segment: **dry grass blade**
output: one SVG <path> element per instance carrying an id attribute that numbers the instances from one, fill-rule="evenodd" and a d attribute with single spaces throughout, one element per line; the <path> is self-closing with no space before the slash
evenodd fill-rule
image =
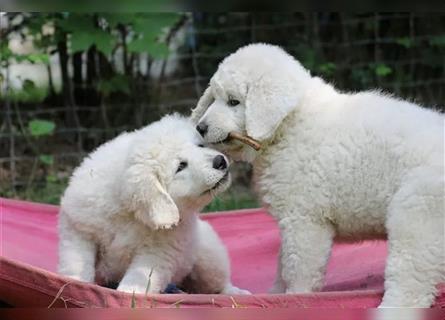
<path id="1" fill-rule="evenodd" d="M 131 302 L 131 306 L 129 306 L 133 309 L 136 308 L 136 302 L 135 291 L 133 291 L 132 296 Z"/>
<path id="2" fill-rule="evenodd" d="M 151 279 L 153 272 L 153 266 L 150 270 L 148 278 L 148 280 L 145 292 L 145 296 L 147 296 L 151 283 Z"/>
<path id="3" fill-rule="evenodd" d="M 66 300 L 62 298 L 61 297 L 61 295 L 66 286 L 70 284 L 72 282 L 67 282 L 61 287 L 60 288 L 52 302 L 50 304 L 47 308 L 51 308 L 58 299 L 60 298 L 65 304 L 66 306 Z"/>

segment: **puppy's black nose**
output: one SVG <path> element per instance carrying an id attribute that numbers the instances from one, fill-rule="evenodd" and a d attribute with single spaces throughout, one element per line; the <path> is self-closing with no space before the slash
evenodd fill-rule
<path id="1" fill-rule="evenodd" d="M 208 128 L 208 125 L 204 123 L 203 124 L 202 122 L 197 125 L 196 129 L 200 134 L 203 138 L 207 132 Z"/>
<path id="2" fill-rule="evenodd" d="M 221 170 L 225 170 L 227 167 L 227 163 L 223 155 L 217 155 L 213 160 L 213 168 L 216 169 Z"/>

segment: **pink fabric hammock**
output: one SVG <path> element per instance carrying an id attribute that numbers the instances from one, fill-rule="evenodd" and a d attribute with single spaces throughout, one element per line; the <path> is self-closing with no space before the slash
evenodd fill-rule
<path id="1" fill-rule="evenodd" d="M 327 307 L 376 307 L 380 302 L 383 290 L 383 274 L 386 255 L 386 245 L 384 241 L 367 241 L 355 244 L 335 244 L 327 270 L 323 292 L 311 294 L 267 294 L 267 289 L 271 287 L 275 275 L 277 255 L 280 241 L 277 226 L 271 217 L 262 209 L 253 209 L 203 215 L 203 219 L 210 222 L 226 244 L 231 258 L 233 284 L 255 293 L 251 296 L 200 295 L 177 294 L 135 295 L 123 293 L 97 285 L 76 281 L 61 276 L 56 273 L 57 260 L 57 217 L 58 207 L 0 198 L 0 246 L 1 250 L 0 267 L 0 300 L 14 306 L 23 307 L 129 307 L 133 305 L 140 307 L 167 307 L 171 306 L 192 307 Z M 436 300 L 435 307 L 445 307 L 445 286 L 441 286 L 439 295 Z"/>

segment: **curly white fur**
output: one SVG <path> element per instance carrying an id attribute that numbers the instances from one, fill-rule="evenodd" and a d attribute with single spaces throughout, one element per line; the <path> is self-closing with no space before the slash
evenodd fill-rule
<path id="1" fill-rule="evenodd" d="M 385 274 L 385 293 L 381 306 L 404 306 L 429 307 L 433 302 L 437 284 L 445 279 L 444 227 L 444 115 L 378 92 L 342 93 L 321 79 L 310 75 L 295 59 L 278 47 L 264 44 L 255 44 L 241 48 L 222 62 L 192 115 L 194 121 L 208 125 L 205 140 L 235 158 L 253 163 L 257 189 L 269 211 L 278 221 L 282 237 L 279 268 L 273 292 L 310 292 L 321 288 L 325 270 L 334 237 L 353 240 L 388 237 L 389 253 Z M 243 132 L 262 142 L 263 147 L 260 153 L 235 141 L 224 141 L 230 131 Z M 228 100 L 236 100 L 240 103 L 231 107 Z"/>
<path id="2" fill-rule="evenodd" d="M 187 275 L 192 281 L 193 289 L 201 293 L 216 293 L 239 294 L 248 292 L 233 286 L 230 281 L 230 267 L 228 255 L 224 246 L 211 226 L 198 218 L 197 212 L 211 200 L 212 195 L 225 190 L 231 181 L 227 169 L 213 169 L 212 162 L 219 152 L 201 146 L 202 140 L 195 131 L 189 119 L 174 115 L 169 116 L 140 130 L 123 134 L 103 145 L 89 155 L 74 172 L 61 203 L 59 227 L 60 238 L 59 253 L 59 273 L 79 280 L 106 284 L 119 282 L 118 290 L 139 293 L 160 293 L 171 282 L 180 284 Z M 182 171 L 177 172 L 180 161 L 189 164 Z"/>

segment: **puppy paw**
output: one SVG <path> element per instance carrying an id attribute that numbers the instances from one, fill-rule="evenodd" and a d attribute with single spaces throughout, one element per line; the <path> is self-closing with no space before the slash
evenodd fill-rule
<path id="1" fill-rule="evenodd" d="M 155 290 L 151 288 L 150 287 L 147 291 L 147 288 L 140 285 L 134 285 L 122 283 L 120 283 L 116 290 L 123 292 L 139 294 L 145 294 L 145 293 L 149 294 L 160 293 L 160 290 Z"/>
<path id="2" fill-rule="evenodd" d="M 243 289 L 241 289 L 230 284 L 226 286 L 221 293 L 223 294 L 232 295 L 251 295 L 251 292 L 247 290 Z"/>
<path id="3" fill-rule="evenodd" d="M 86 280 L 82 277 L 83 276 L 72 274 L 73 275 L 69 274 L 63 274 L 63 276 L 67 277 L 74 280 L 86 282 L 91 282 Z"/>

